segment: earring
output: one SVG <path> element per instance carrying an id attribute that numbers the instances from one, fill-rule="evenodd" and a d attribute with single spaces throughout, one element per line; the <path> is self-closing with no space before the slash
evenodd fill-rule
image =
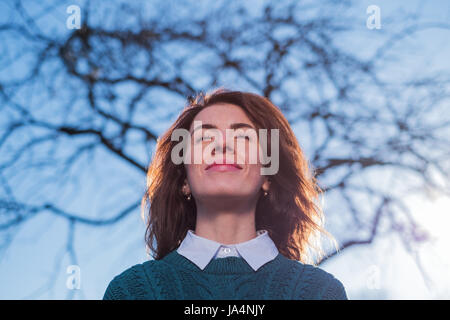
<path id="1" fill-rule="evenodd" d="M 267 196 L 268 194 L 268 192 L 266 191 L 264 191 L 264 196 Z"/>
<path id="2" fill-rule="evenodd" d="M 186 193 L 185 195 L 187 200 L 190 201 L 191 199 L 191 194 L 190 194 L 186 196 Z M 186 185 L 183 185 L 182 189 L 183 193 L 186 191 L 187 187 Z"/>

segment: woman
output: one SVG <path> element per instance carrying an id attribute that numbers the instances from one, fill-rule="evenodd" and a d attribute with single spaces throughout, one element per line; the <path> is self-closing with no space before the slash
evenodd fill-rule
<path id="1" fill-rule="evenodd" d="M 311 264 L 313 254 L 322 257 L 322 251 L 314 240 L 321 233 L 333 238 L 321 225 L 324 221 L 321 209 L 316 203 L 321 190 L 317 185 L 290 125 L 277 107 L 264 97 L 251 93 L 219 89 L 209 94 L 200 94 L 189 102 L 174 124 L 158 139 L 155 154 L 147 173 L 147 190 L 142 201 L 143 213 L 147 219 L 146 240 L 147 247 L 153 253 L 154 259 L 130 267 L 111 281 L 104 295 L 105 299 L 347 299 L 345 288 L 334 276 Z M 188 142 L 180 149 L 179 133 L 187 133 Z M 258 145 L 257 161 L 250 161 L 254 145 Z M 260 129 L 267 129 L 265 140 L 262 135 Z M 227 135 L 231 130 L 239 135 Z M 271 163 L 264 162 L 263 159 L 270 159 Z"/>

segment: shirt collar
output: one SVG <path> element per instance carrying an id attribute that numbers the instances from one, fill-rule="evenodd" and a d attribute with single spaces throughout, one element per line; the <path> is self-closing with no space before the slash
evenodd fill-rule
<path id="1" fill-rule="evenodd" d="M 257 230 L 257 237 L 241 243 L 229 245 L 223 245 L 236 248 L 240 256 L 256 271 L 263 265 L 272 260 L 279 254 L 278 249 L 266 230 Z M 197 265 L 202 270 L 206 267 L 216 254 L 219 249 L 223 244 L 200 236 L 196 235 L 193 230 L 189 230 L 177 250 L 178 253 L 184 256 Z"/>

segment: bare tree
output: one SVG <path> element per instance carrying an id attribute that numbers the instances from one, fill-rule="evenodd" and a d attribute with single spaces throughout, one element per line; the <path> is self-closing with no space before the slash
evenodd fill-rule
<path id="1" fill-rule="evenodd" d="M 431 191 L 449 194 L 449 114 L 446 110 L 450 91 L 448 70 L 437 74 L 426 73 L 404 80 L 385 76 L 391 62 L 401 54 L 395 47 L 406 35 L 410 36 L 428 28 L 449 29 L 444 23 L 410 24 L 408 19 L 394 34 L 381 38 L 379 48 L 370 57 L 362 58 L 356 50 L 339 42 L 352 36 L 361 27 L 350 19 L 346 10 L 351 3 L 300 1 L 263 2 L 257 1 L 245 5 L 227 1 L 213 2 L 204 7 L 194 3 L 181 7 L 143 2 L 86 2 L 81 8 L 81 29 L 66 30 L 64 14 L 67 4 L 51 2 L 29 9 L 29 3 L 18 0 L 10 3 L 11 19 L 1 24 L 0 93 L 1 100 L 0 163 L 0 220 L 1 248 L 6 249 L 18 228 L 33 217 L 46 212 L 67 220 L 69 226 L 65 249 L 76 264 L 76 255 L 73 244 L 78 224 L 96 227 L 118 225 L 128 215 L 137 214 L 143 190 L 132 199 L 122 199 L 123 206 L 114 212 L 89 214 L 71 211 L 57 199 L 61 196 L 56 190 L 46 197 L 32 195 L 44 187 L 63 188 L 92 163 L 105 164 L 115 162 L 120 174 L 135 174 L 144 177 L 158 134 L 180 111 L 188 96 L 221 85 L 260 93 L 274 101 L 295 128 L 300 143 L 307 150 L 319 181 L 333 205 L 326 212 L 328 220 L 340 220 L 331 226 L 340 243 L 340 251 L 359 245 L 370 245 L 376 239 L 395 232 L 420 267 L 416 247 L 430 237 L 417 223 L 402 199 L 405 193 Z M 331 250 L 318 264 L 336 256 L 337 251 Z M 107 183 L 104 176 L 96 182 L 99 189 Z"/>

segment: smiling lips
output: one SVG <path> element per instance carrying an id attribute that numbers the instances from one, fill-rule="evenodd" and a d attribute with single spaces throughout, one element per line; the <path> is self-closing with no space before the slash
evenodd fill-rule
<path id="1" fill-rule="evenodd" d="M 205 170 L 212 171 L 221 171 L 219 172 L 228 171 L 237 171 L 242 169 L 242 167 L 240 165 L 232 163 L 218 164 L 214 163 L 208 166 L 207 166 Z"/>

